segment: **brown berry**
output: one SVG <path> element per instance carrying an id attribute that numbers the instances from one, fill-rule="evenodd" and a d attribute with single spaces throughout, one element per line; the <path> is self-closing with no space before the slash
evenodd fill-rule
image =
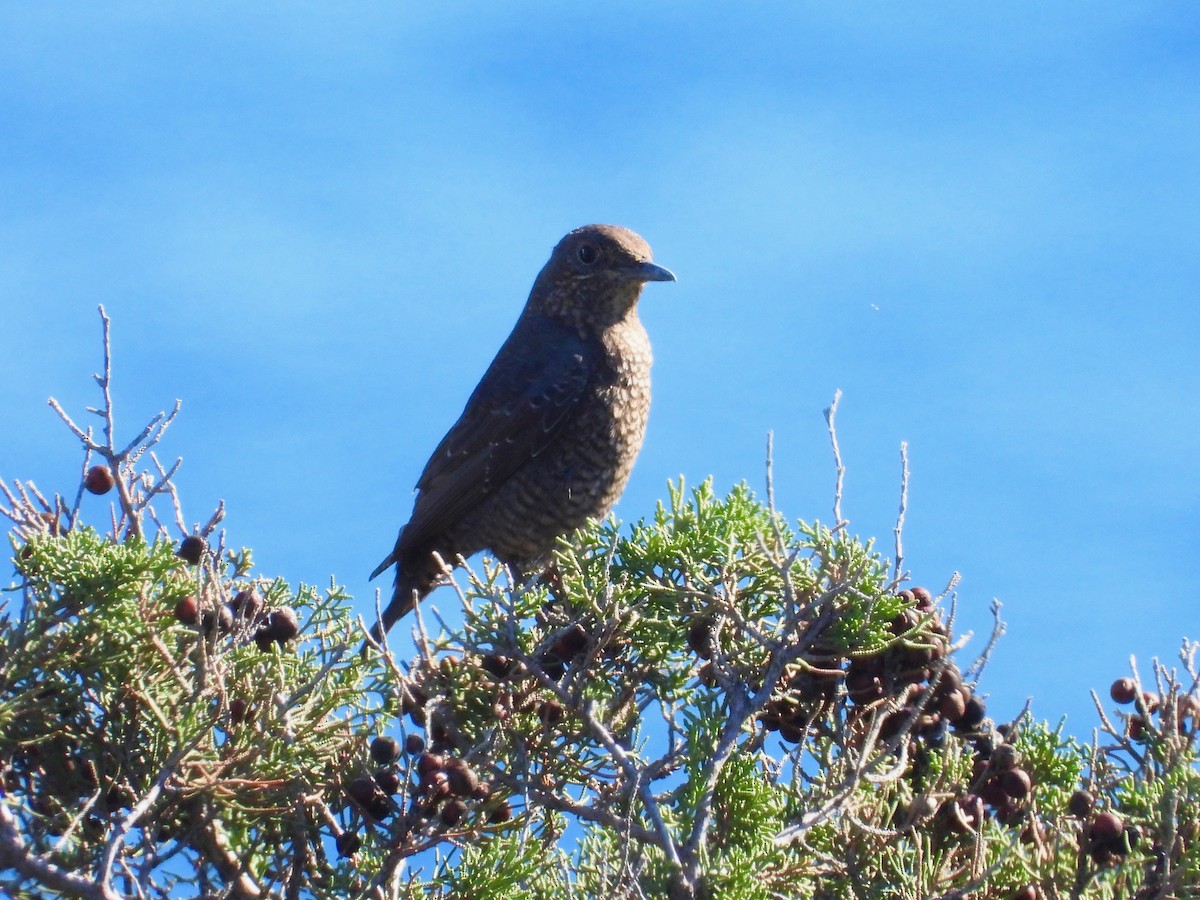
<path id="1" fill-rule="evenodd" d="M 927 588 L 921 587 L 916 587 L 911 590 L 918 608 L 921 612 L 927 612 L 933 608 L 933 598 L 931 593 Z"/>
<path id="2" fill-rule="evenodd" d="M 417 772 L 423 777 L 441 771 L 445 765 L 445 761 L 443 757 L 439 755 L 431 753 L 425 753 L 417 760 Z"/>
<path id="3" fill-rule="evenodd" d="M 1016 748 L 1011 744 L 1007 743 L 1003 743 L 995 747 L 989 758 L 989 762 L 991 767 L 994 771 L 1001 772 L 1014 768 L 1017 764 L 1018 760 L 1018 754 Z"/>
<path id="4" fill-rule="evenodd" d="M 488 817 L 489 823 L 496 824 L 508 821 L 512 818 L 512 810 L 511 805 L 508 800 L 503 800 L 493 809 L 489 812 Z"/>
<path id="5" fill-rule="evenodd" d="M 340 857 L 344 858 L 352 856 L 361 848 L 362 843 L 361 839 L 357 833 L 346 831 L 338 835 L 335 842 L 338 853 Z"/>
<path id="6" fill-rule="evenodd" d="M 111 470 L 107 465 L 96 465 L 89 468 L 85 475 L 84 486 L 91 494 L 100 495 L 108 493 L 115 486 L 115 480 Z"/>
<path id="7" fill-rule="evenodd" d="M 229 716 L 231 724 L 237 725 L 250 718 L 250 710 L 249 705 L 246 700 L 240 697 L 236 697 L 230 701 L 229 708 Z"/>
<path id="8" fill-rule="evenodd" d="M 189 596 L 180 600 L 176 605 L 174 610 L 174 614 L 178 622 L 186 625 L 193 626 L 197 624 L 199 620 L 199 604 L 196 596 Z"/>
<path id="9" fill-rule="evenodd" d="M 687 636 L 688 647 L 701 658 L 706 659 L 712 658 L 712 640 L 714 628 L 714 621 L 709 616 L 693 620 L 689 626 Z"/>
<path id="10" fill-rule="evenodd" d="M 298 636 L 300 629 L 298 617 L 295 611 L 289 607 L 282 607 L 273 611 L 269 614 L 266 626 L 259 632 L 268 639 L 282 644 Z"/>
<path id="11" fill-rule="evenodd" d="M 189 535 L 182 540 L 175 555 L 190 565 L 199 565 L 207 546 L 205 539 L 197 535 Z"/>
<path id="12" fill-rule="evenodd" d="M 479 777 L 463 759 L 451 759 L 446 761 L 445 767 L 450 787 L 453 793 L 461 797 L 468 797 L 472 795 L 479 784 Z"/>
<path id="13" fill-rule="evenodd" d="M 395 769 L 390 767 L 377 770 L 374 776 L 374 780 L 378 786 L 385 794 L 394 795 L 400 792 L 401 781 L 399 775 Z"/>
<path id="14" fill-rule="evenodd" d="M 346 789 L 348 796 L 361 805 L 366 806 L 372 802 L 378 795 L 378 787 L 373 779 L 365 776 L 361 776 L 350 782 Z"/>
<path id="15" fill-rule="evenodd" d="M 504 655 L 492 654 L 488 654 L 483 656 L 481 663 L 484 669 L 496 677 L 501 679 L 506 678 L 512 671 L 514 662 Z"/>
<path id="16" fill-rule="evenodd" d="M 425 740 L 420 734 L 412 733 L 406 736 L 405 745 L 405 752 L 411 755 L 417 755 L 423 752 L 425 748 Z"/>
<path id="17" fill-rule="evenodd" d="M 986 709 L 982 700 L 976 695 L 972 694 L 966 702 L 964 715 L 952 723 L 959 729 L 969 730 L 981 724 L 986 714 Z"/>
<path id="18" fill-rule="evenodd" d="M 551 646 L 550 651 L 561 660 L 572 660 L 582 653 L 588 644 L 589 638 L 587 631 L 578 623 L 573 623 L 559 639 Z"/>
<path id="19" fill-rule="evenodd" d="M 1000 777 L 1001 784 L 1005 793 L 1010 797 L 1018 800 L 1027 797 L 1032 789 L 1032 781 L 1029 775 L 1024 769 L 1014 768 L 1003 773 Z"/>
<path id="20" fill-rule="evenodd" d="M 442 823 L 448 827 L 452 827 L 460 823 L 466 814 L 467 808 L 465 803 L 457 798 L 446 803 L 441 810 L 440 818 Z"/>
<path id="21" fill-rule="evenodd" d="M 1133 702 L 1137 695 L 1136 684 L 1132 678 L 1120 678 L 1115 680 L 1110 687 L 1110 695 L 1113 700 L 1120 704 L 1128 704 Z"/>
<path id="22" fill-rule="evenodd" d="M 373 760 L 381 765 L 390 765 L 398 759 L 400 754 L 400 745 L 396 738 L 386 735 L 380 735 L 373 739 L 370 746 L 370 754 Z"/>
<path id="23" fill-rule="evenodd" d="M 235 616 L 247 622 L 255 622 L 262 613 L 264 602 L 261 596 L 253 588 L 246 588 L 237 592 L 230 605 Z"/>
<path id="24" fill-rule="evenodd" d="M 1078 789 L 1072 793 L 1068 801 L 1068 810 L 1071 815 L 1077 818 L 1083 819 L 1090 815 L 1095 803 L 1095 796 L 1090 792 L 1083 789 Z"/>
<path id="25" fill-rule="evenodd" d="M 1112 844 L 1120 840 L 1124 831 L 1124 822 L 1117 814 L 1110 811 L 1098 813 L 1090 825 L 1090 835 L 1094 841 Z"/>

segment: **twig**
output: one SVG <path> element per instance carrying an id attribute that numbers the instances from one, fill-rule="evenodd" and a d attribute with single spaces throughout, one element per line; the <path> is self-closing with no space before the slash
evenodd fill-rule
<path id="1" fill-rule="evenodd" d="M 834 528 L 840 528 L 844 523 L 841 507 L 842 501 L 845 471 L 837 438 L 835 421 L 837 409 L 843 392 L 839 388 L 835 393 L 832 404 L 824 410 L 824 414 L 827 424 L 834 456 L 836 471 L 835 493 L 833 510 L 834 520 Z"/>
<path id="2" fill-rule="evenodd" d="M 894 529 L 895 545 L 895 554 L 893 574 L 893 579 L 898 585 L 903 573 L 903 562 L 904 556 L 902 536 L 906 513 L 908 497 L 909 472 L 908 455 L 907 451 L 908 447 L 906 440 L 900 443 L 901 473 L 901 486 L 897 519 Z"/>

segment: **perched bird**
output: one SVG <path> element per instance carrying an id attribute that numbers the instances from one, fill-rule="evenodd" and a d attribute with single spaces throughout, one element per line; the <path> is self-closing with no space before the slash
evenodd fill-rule
<path id="1" fill-rule="evenodd" d="M 420 475 L 413 512 L 387 558 L 373 571 L 371 578 L 396 565 L 394 594 L 371 634 L 377 640 L 433 588 L 441 573 L 434 551 L 448 563 L 487 548 L 520 577 L 536 573 L 546 563 L 558 537 L 607 514 L 623 490 L 643 440 L 650 402 L 651 346 L 636 309 L 645 282 L 676 280 L 672 272 L 652 262 L 650 247 L 638 234 L 618 226 L 590 225 L 571 231 L 558 243 L 538 277 L 516 325 L 470 397 L 460 417 L 439 444 Z"/>

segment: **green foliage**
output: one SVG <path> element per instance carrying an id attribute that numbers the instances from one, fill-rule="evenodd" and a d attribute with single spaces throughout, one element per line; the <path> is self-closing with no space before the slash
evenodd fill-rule
<path id="1" fill-rule="evenodd" d="M 709 480 L 688 491 L 680 481 L 651 517 L 625 530 L 609 519 L 561 541 L 552 568 L 528 584 L 512 585 L 504 570 L 487 563 L 457 588 L 464 615 L 458 627 L 417 609 L 415 660 L 355 651 L 364 635 L 344 592 L 255 578 L 250 550 L 210 546 L 223 511 L 188 533 L 171 477 L 149 453 L 176 413 L 157 415 L 128 448 L 114 444 L 105 319 L 104 442 L 59 411 L 100 472 L 93 484 L 117 488 L 109 535 L 89 528 L 62 495 L 46 501 L 30 484 L 3 485 L 16 577 L 0 607 L 0 890 L 7 896 L 152 896 L 453 898 L 531 900 L 562 898 L 709 900 L 932 898 L 1167 898 L 1200 896 L 1197 645 L 1184 644 L 1181 673 L 1153 665 L 1155 691 L 1116 692 L 1137 699 L 1085 744 L 1024 714 L 1013 723 L 992 723 L 976 684 L 959 667 L 952 628 L 954 597 L 906 587 L 874 545 L 817 523 L 791 523 L 742 484 L 720 497 Z M 176 529 L 160 524 L 169 498 Z"/>
<path id="2" fill-rule="evenodd" d="M 360 753 L 362 732 L 371 727 L 389 693 L 364 661 L 346 653 L 339 660 L 332 650 L 356 639 L 344 592 L 335 586 L 323 594 L 304 586 L 294 592 L 283 582 L 229 581 L 211 565 L 187 566 L 165 540 L 149 544 L 135 536 L 117 543 L 81 526 L 61 536 L 45 532 L 17 545 L 14 562 L 22 579 L 19 611 L 0 620 L 0 756 L 8 795 L 21 801 L 9 806 L 13 826 L 35 852 L 50 855 L 79 873 L 99 869 L 115 833 L 144 861 L 162 858 L 165 883 L 175 878 L 166 861 L 176 854 L 212 855 L 214 846 L 227 847 L 213 873 L 225 881 L 240 871 L 266 885 L 277 882 L 289 871 L 274 854 L 249 849 L 287 846 L 300 831 L 316 846 L 323 842 L 319 804 L 342 805 L 339 773 Z M 257 592 L 264 612 L 288 606 L 306 623 L 299 639 L 259 648 L 253 640 L 263 618 L 228 615 L 227 624 L 205 628 L 181 623 L 174 612 L 179 602 L 196 602 L 201 619 L 220 624 L 220 610 L 240 591 Z M 10 892 L 21 894 L 20 880 L 10 883 Z"/>

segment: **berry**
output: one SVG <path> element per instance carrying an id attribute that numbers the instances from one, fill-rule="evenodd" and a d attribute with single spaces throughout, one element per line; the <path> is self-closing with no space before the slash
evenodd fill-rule
<path id="1" fill-rule="evenodd" d="M 1133 702 L 1137 695 L 1136 685 L 1133 679 L 1127 677 L 1115 680 L 1110 687 L 1110 695 L 1113 700 L 1120 704 L 1128 704 Z"/>
<path id="2" fill-rule="evenodd" d="M 441 811 L 440 818 L 442 823 L 448 827 L 452 827 L 460 823 L 465 816 L 467 809 L 465 803 L 457 798 L 446 803 Z"/>
<path id="3" fill-rule="evenodd" d="M 512 818 L 512 809 L 508 800 L 502 800 L 488 815 L 488 819 L 489 823 L 496 824 L 508 821 Z"/>
<path id="4" fill-rule="evenodd" d="M 195 565 L 199 564 L 207 546 L 204 538 L 197 535 L 189 535 L 182 540 L 175 555 L 190 565 Z"/>
<path id="5" fill-rule="evenodd" d="M 1018 755 L 1016 749 L 1010 744 L 1005 743 L 996 747 L 989 758 L 990 765 L 994 771 L 1003 772 L 1014 768 L 1018 761 Z"/>
<path id="6" fill-rule="evenodd" d="M 346 788 L 347 794 L 355 801 L 361 805 L 366 806 L 372 802 L 379 795 L 377 785 L 373 779 L 365 776 L 360 776 L 352 781 Z"/>
<path id="7" fill-rule="evenodd" d="M 1014 768 L 1003 773 L 1000 779 L 1003 790 L 1008 796 L 1018 800 L 1027 797 L 1032 789 L 1032 782 L 1030 776 L 1024 769 Z"/>
<path id="8" fill-rule="evenodd" d="M 215 631 L 221 635 L 228 634 L 233 628 L 233 613 L 227 605 L 219 604 L 215 610 L 204 610 L 200 617 L 200 626 L 203 633 L 209 634 Z"/>
<path id="9" fill-rule="evenodd" d="M 237 592 L 230 604 L 231 609 L 235 616 L 249 622 L 253 622 L 258 619 L 263 609 L 264 602 L 261 596 L 250 587 Z"/>
<path id="10" fill-rule="evenodd" d="M 952 724 L 959 728 L 969 730 L 974 728 L 981 724 L 986 714 L 986 709 L 982 700 L 973 693 L 966 702 L 964 715 Z"/>
<path id="11" fill-rule="evenodd" d="M 357 833 L 347 831 L 338 835 L 335 842 L 339 857 L 346 858 L 354 855 L 361 847 L 362 841 Z"/>
<path id="12" fill-rule="evenodd" d="M 297 615 L 291 607 L 283 607 L 270 612 L 266 625 L 256 634 L 256 640 L 261 642 L 264 638 L 267 642 L 274 641 L 282 644 L 298 636 L 300 629 Z"/>
<path id="13" fill-rule="evenodd" d="M 111 470 L 107 465 L 95 465 L 87 470 L 84 480 L 84 486 L 91 494 L 102 495 L 107 493 L 115 486 L 115 480 Z"/>
<path id="14" fill-rule="evenodd" d="M 494 654 L 488 654 L 482 657 L 481 663 L 484 669 L 496 677 L 502 679 L 507 677 L 513 671 L 513 661 L 506 656 Z"/>
<path id="15" fill-rule="evenodd" d="M 400 752 L 399 742 L 393 737 L 385 735 L 374 737 L 370 746 L 370 754 L 373 760 L 381 765 L 388 765 L 394 762 L 399 758 Z"/>
<path id="16" fill-rule="evenodd" d="M 417 760 L 417 768 L 418 774 L 424 777 L 431 775 L 442 770 L 445 764 L 445 761 L 442 756 L 431 753 L 425 753 Z"/>
<path id="17" fill-rule="evenodd" d="M 1071 815 L 1077 818 L 1083 819 L 1089 816 L 1094 806 L 1095 798 L 1093 794 L 1086 790 L 1079 789 L 1074 791 L 1068 801 L 1068 810 Z"/>
<path id="18" fill-rule="evenodd" d="M 196 596 L 189 596 L 180 600 L 176 605 L 174 611 L 174 615 L 179 622 L 186 625 L 193 626 L 199 622 L 199 605 Z"/>
<path id="19" fill-rule="evenodd" d="M 425 747 L 425 742 L 423 737 L 415 733 L 407 735 L 405 742 L 405 752 L 411 755 L 418 755 L 424 751 Z"/>
<path id="20" fill-rule="evenodd" d="M 711 618 L 705 617 L 693 620 L 688 629 L 687 638 L 688 645 L 700 658 L 709 659 L 712 654 L 712 635 L 714 628 L 714 623 Z"/>
<path id="21" fill-rule="evenodd" d="M 247 720 L 250 716 L 250 710 L 249 705 L 245 699 L 238 697 L 230 701 L 229 708 L 229 716 L 231 724 L 237 725 Z"/>
<path id="22" fill-rule="evenodd" d="M 1098 814 L 1091 823 L 1090 832 L 1093 841 L 1112 844 L 1120 840 L 1124 831 L 1124 822 L 1118 815 L 1112 812 L 1107 811 Z"/>
<path id="23" fill-rule="evenodd" d="M 452 792 L 461 797 L 471 796 L 479 785 L 479 779 L 477 775 L 465 761 L 460 759 L 451 759 L 446 761 L 444 770 L 447 774 L 450 787 Z"/>
<path id="24" fill-rule="evenodd" d="M 560 659 L 569 660 L 576 658 L 588 645 L 589 637 L 585 629 L 578 623 L 574 623 L 567 630 L 551 647 L 550 651 Z"/>
<path id="25" fill-rule="evenodd" d="M 399 793 L 401 783 L 399 774 L 391 767 L 378 769 L 373 777 L 378 786 L 385 794 L 392 795 Z"/>

